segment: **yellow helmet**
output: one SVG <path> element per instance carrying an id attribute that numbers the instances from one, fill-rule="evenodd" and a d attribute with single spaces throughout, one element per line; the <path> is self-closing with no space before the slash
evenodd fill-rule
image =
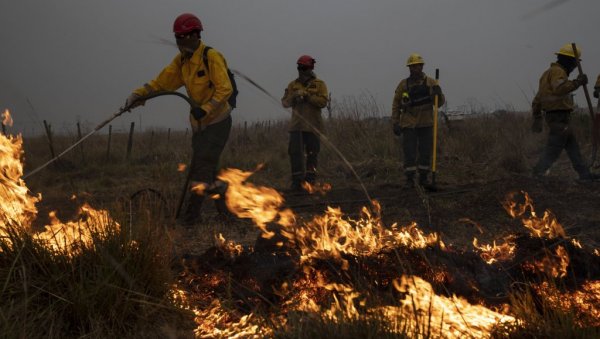
<path id="1" fill-rule="evenodd" d="M 416 53 L 414 53 L 410 55 L 407 61 L 406 66 L 408 66 L 418 64 L 423 64 L 425 63 L 423 58 L 418 54 Z"/>
<path id="2" fill-rule="evenodd" d="M 569 44 L 565 44 L 557 53 L 554 54 L 558 55 L 562 55 L 574 58 L 576 57 L 571 43 L 567 43 Z M 577 51 L 577 57 L 581 58 L 581 49 L 577 46 L 576 45 Z"/>

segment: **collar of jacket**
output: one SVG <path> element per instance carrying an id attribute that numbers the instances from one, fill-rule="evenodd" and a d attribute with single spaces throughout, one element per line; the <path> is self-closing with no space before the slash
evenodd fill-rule
<path id="1" fill-rule="evenodd" d="M 410 76 L 406 79 L 408 79 L 412 81 L 424 80 L 428 77 L 427 76 L 424 72 L 421 72 L 421 76 L 417 77 L 413 77 L 409 75 Z"/>
<path id="2" fill-rule="evenodd" d="M 304 85 L 306 85 L 315 79 L 316 79 L 316 73 L 315 75 L 314 71 L 311 71 L 310 75 L 306 81 L 304 83 L 300 78 L 299 76 L 296 80 L 296 81 Z"/>
<path id="3" fill-rule="evenodd" d="M 551 67 L 555 67 L 555 66 L 560 68 L 566 73 L 568 73 L 567 69 L 562 65 L 557 62 L 552 62 L 551 65 Z"/>
<path id="4" fill-rule="evenodd" d="M 180 56 L 183 64 L 187 62 L 198 65 L 203 63 L 202 57 L 204 49 L 206 46 L 201 39 L 200 44 L 193 54 L 190 58 L 185 58 L 180 52 Z"/>

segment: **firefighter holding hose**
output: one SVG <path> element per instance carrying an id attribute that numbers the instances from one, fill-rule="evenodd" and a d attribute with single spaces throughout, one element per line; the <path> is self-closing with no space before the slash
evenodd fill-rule
<path id="1" fill-rule="evenodd" d="M 220 52 L 205 45 L 201 38 L 203 27 L 198 17 L 188 12 L 177 17 L 173 25 L 173 32 L 179 52 L 168 65 L 159 73 L 157 77 L 134 91 L 127 99 L 123 109 L 128 110 L 144 104 L 144 96 L 159 91 L 174 91 L 184 86 L 188 95 L 200 108 L 191 110 L 189 118 L 193 130 L 192 143 L 193 156 L 189 170 L 190 188 L 202 185 L 207 188 L 214 187 L 220 156 L 228 139 L 232 123 L 231 113 L 232 108 L 228 100 L 234 91 L 229 75 L 226 60 Z M 201 207 L 205 195 L 195 194 L 200 190 L 192 190 L 182 221 L 188 226 L 201 222 Z M 215 201 L 219 214 L 224 215 L 228 213 L 222 193 L 221 198 Z"/>

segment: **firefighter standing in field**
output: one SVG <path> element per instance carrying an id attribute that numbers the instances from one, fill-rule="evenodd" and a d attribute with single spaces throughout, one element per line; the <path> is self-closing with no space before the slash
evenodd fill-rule
<path id="1" fill-rule="evenodd" d="M 233 87 L 228 74 L 227 64 L 221 53 L 214 49 L 208 47 L 201 41 L 201 34 L 203 27 L 201 22 L 194 14 L 184 13 L 176 18 L 173 25 L 173 31 L 179 52 L 171 63 L 160 72 L 156 78 L 133 92 L 127 99 L 123 109 L 131 109 L 144 104 L 143 97 L 155 91 L 173 91 L 185 85 L 188 96 L 199 105 L 200 109 L 192 110 L 189 117 L 193 132 L 192 141 L 192 148 L 193 152 L 190 173 L 190 188 L 200 185 L 207 187 L 214 187 L 216 173 L 220 156 L 228 139 L 232 123 L 231 112 L 232 108 L 227 101 L 233 92 Z M 201 207 L 204 197 L 192 190 L 186 211 L 183 216 L 183 223 L 190 225 L 201 222 Z M 228 212 L 221 194 L 221 199 L 216 200 L 217 209 L 221 215 Z"/>
<path id="2" fill-rule="evenodd" d="M 539 88 L 532 104 L 532 110 L 534 121 L 531 130 L 536 133 L 541 133 L 543 129 L 543 111 L 545 115 L 545 119 L 549 129 L 548 140 L 542 155 L 533 170 L 533 176 L 538 177 L 543 177 L 560 155 L 563 149 L 565 149 L 574 169 L 579 175 L 579 180 L 588 181 L 596 179 L 597 175 L 591 173 L 581 154 L 579 146 L 574 133 L 569 125 L 570 117 L 574 107 L 572 93 L 578 88 L 587 84 L 588 80 L 585 74 L 578 75 L 574 80 L 569 80 L 568 76 L 577 66 L 577 58 L 582 55 L 579 49 L 576 56 L 571 44 L 566 44 L 556 53 L 557 61 L 551 64 L 550 68 L 543 73 L 539 82 Z"/>
<path id="3" fill-rule="evenodd" d="M 311 184 L 315 183 L 317 171 L 317 160 L 320 149 L 320 141 L 318 133 L 323 133 L 323 121 L 321 113 L 321 109 L 327 106 L 328 100 L 328 91 L 324 82 L 316 77 L 314 71 L 315 59 L 307 55 L 303 55 L 297 61 L 298 78 L 289 83 L 281 101 L 284 108 L 292 108 L 292 116 L 289 131 L 289 139 L 288 152 L 290 157 L 292 177 L 291 190 L 302 190 L 302 183 L 305 181 Z"/>
<path id="4" fill-rule="evenodd" d="M 404 169 L 407 185 L 411 188 L 414 184 L 415 176 L 418 169 L 419 177 L 419 184 L 423 186 L 428 185 L 428 178 L 432 156 L 433 138 L 433 113 L 434 97 L 438 95 L 438 108 L 444 104 L 445 98 L 440 87 L 435 80 L 425 75 L 423 71 L 424 59 L 418 54 L 410 54 L 406 64 L 410 72 L 410 76 L 400 82 L 396 89 L 392 107 L 392 118 L 394 135 L 402 136 L 404 161 Z"/>
<path id="5" fill-rule="evenodd" d="M 600 98 L 600 76 L 599 74 L 594 88 L 593 96 L 596 98 Z"/>

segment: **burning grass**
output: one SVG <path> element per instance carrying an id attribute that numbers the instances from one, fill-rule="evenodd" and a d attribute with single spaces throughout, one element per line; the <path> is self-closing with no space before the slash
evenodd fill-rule
<path id="1" fill-rule="evenodd" d="M 168 301 L 170 275 L 169 254 L 165 249 L 166 235 L 162 228 L 150 223 L 144 225 L 130 224 L 136 231 L 123 232 L 120 224 L 111 217 L 107 211 L 97 210 L 88 205 L 82 205 L 76 219 L 63 223 L 52 213 L 51 222 L 43 232 L 32 231 L 31 223 L 37 214 L 35 204 L 41 197 L 31 196 L 21 177 L 22 173 L 21 156 L 21 137 L 0 137 L 0 263 L 0 331 L 3 337 L 40 338 L 58 338 L 87 336 L 100 338 L 130 336 L 134 333 L 142 337 L 158 336 L 159 324 L 176 318 L 182 313 Z"/>
<path id="2" fill-rule="evenodd" d="M 572 274 L 573 280 L 557 291 L 572 293 L 583 288 L 578 279 L 600 279 L 600 260 L 588 249 L 584 249 L 576 242 L 565 242 L 566 233 L 555 218 L 536 219 L 531 198 L 524 194 L 527 207 L 510 216 L 521 218 L 524 228 L 533 232 L 507 240 L 502 246 L 475 246 L 477 252 L 448 248 L 436 234 L 425 234 L 415 224 L 404 227 L 382 225 L 378 203 L 363 209 L 357 220 L 346 216 L 338 209 L 328 208 L 323 215 L 314 216 L 312 220 L 301 220 L 283 206 L 283 198 L 274 190 L 248 183 L 251 172 L 223 171 L 219 178 L 229 183 L 228 207 L 235 213 L 254 220 L 262 232 L 253 248 L 243 248 L 219 238 L 217 246 L 198 257 L 187 258 L 186 270 L 180 277 L 179 289 L 190 291 L 187 295 L 196 307 L 197 337 L 241 335 L 255 337 L 300 335 L 297 330 L 308 324 L 344 332 L 358 324 L 369 327 L 365 333 L 395 336 L 460 338 L 465 337 L 511 337 L 523 333 L 546 333 L 524 324 L 524 320 L 515 316 L 509 303 L 525 302 L 528 295 L 512 285 L 518 281 L 535 284 L 540 290 L 535 296 L 544 302 L 551 294 L 543 282 L 564 280 L 571 264 L 580 270 Z M 588 321 L 575 324 L 570 333 L 593 333 L 595 324 Z M 548 302 L 548 310 L 570 314 L 562 305 Z M 506 206 L 520 207 L 519 203 L 507 201 Z M 587 316 L 595 320 L 595 312 L 588 312 Z M 247 197 L 251 203 L 247 204 L 239 196 Z M 206 321 L 218 317 L 219 322 Z"/>
<path id="3" fill-rule="evenodd" d="M 535 215 L 531 198 L 519 194 L 507 200 L 506 207 L 527 231 L 513 237 L 489 238 L 474 243 L 467 249 L 442 241 L 442 234 L 426 231 L 413 222 L 382 223 L 382 208 L 375 202 L 348 215 L 340 207 L 329 207 L 320 213 L 300 215 L 288 208 L 282 195 L 274 189 L 251 184 L 249 178 L 254 173 L 237 170 L 226 181 L 244 190 L 230 191 L 228 206 L 241 217 L 252 219 L 261 235 L 252 246 L 243 246 L 224 236 L 216 236 L 215 246 L 198 256 L 183 255 L 184 268 L 176 280 L 169 277 L 166 235 L 151 216 L 140 218 L 133 233 L 128 219 L 123 216 L 109 219 L 103 210 L 83 210 L 73 221 L 48 223 L 50 231 L 69 236 L 52 244 L 27 232 L 8 231 L 15 246 L 4 249 L 7 256 L 0 269 L 0 284 L 5 285 L 1 298 L 12 302 L 0 308 L 0 332 L 29 337 L 61 337 L 85 334 L 99 337 L 166 336 L 174 333 L 157 329 L 172 313 L 182 312 L 194 315 L 196 337 L 277 337 L 281 338 L 384 337 L 598 337 L 595 308 L 598 293 L 594 279 L 599 279 L 597 250 L 571 239 L 551 212 Z M 440 178 L 450 184 L 484 182 L 527 171 L 528 164 L 542 142 L 526 133 L 529 120 L 520 114 L 479 117 L 440 131 Z M 169 141 L 178 147 L 147 147 L 150 133 L 136 134 L 133 161 L 107 164 L 104 136 L 95 136 L 85 146 L 86 163 L 75 166 L 70 186 L 55 179 L 58 172 L 49 168 L 50 175 L 30 178 L 38 188 L 52 187 L 56 191 L 77 189 L 91 191 L 109 200 L 142 185 L 158 188 L 169 201 L 176 201 L 180 185 L 173 185 L 173 176 L 184 169 L 187 149 L 178 146 L 188 141 L 181 133 Z M 371 100 L 363 107 L 349 101 L 341 114 L 328 122 L 328 137 L 347 157 L 365 183 L 378 184 L 399 181 L 398 141 L 389 131 L 389 121 L 353 110 L 380 112 Z M 258 160 L 267 164 L 252 180 L 286 187 L 289 169 L 285 145 L 287 135 L 284 122 L 250 129 L 234 128 L 223 163 L 238 168 L 251 168 Z M 346 166 L 324 145 L 320 175 L 338 186 L 355 182 Z M 30 140 L 32 166 L 44 159 L 45 144 L 36 146 Z M 30 201 L 24 201 L 13 215 L 35 217 Z M 23 190 L 21 169 L 8 173 L 16 191 Z M 304 188 L 320 196 L 330 194 L 331 187 L 319 185 Z M 125 153 L 115 134 L 112 161 Z M 80 154 L 74 152 L 68 156 L 77 165 Z M 197 231 L 204 236 L 211 236 L 208 226 Z M 384 207 L 404 207 L 395 202 Z M 410 217 L 415 206 L 406 206 Z M 94 240 L 70 242 L 79 238 Z M 67 145 L 73 138 L 64 138 Z"/>

